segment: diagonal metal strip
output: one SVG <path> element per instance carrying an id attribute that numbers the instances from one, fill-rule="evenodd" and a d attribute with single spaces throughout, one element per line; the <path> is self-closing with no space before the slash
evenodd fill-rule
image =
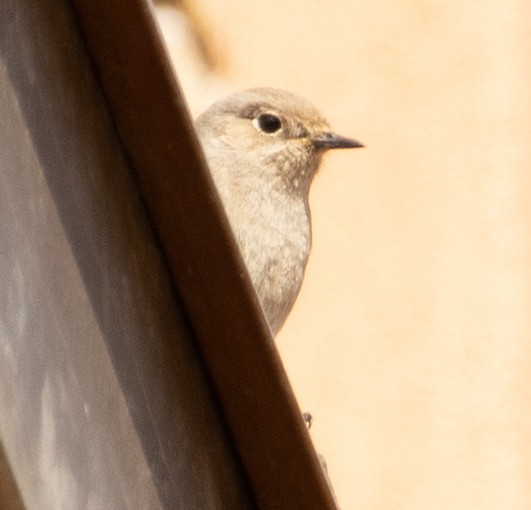
<path id="1" fill-rule="evenodd" d="M 148 3 L 142 0 L 72 0 L 72 4 L 100 80 L 120 137 L 136 177 L 141 193 L 178 291 L 184 301 L 198 344 L 259 509 L 336 509 L 335 505 L 255 294 L 247 275 L 218 198 L 182 95 L 168 62 Z"/>

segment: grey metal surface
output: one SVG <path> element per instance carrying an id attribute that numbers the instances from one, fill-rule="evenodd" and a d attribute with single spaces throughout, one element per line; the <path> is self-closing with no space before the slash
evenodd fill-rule
<path id="1" fill-rule="evenodd" d="M 246 487 L 189 332 L 188 327 L 147 220 L 68 6 L 62 1 L 3 0 L 0 9 L 0 439 L 23 502 L 28 509 L 179 509 L 250 508 Z"/>

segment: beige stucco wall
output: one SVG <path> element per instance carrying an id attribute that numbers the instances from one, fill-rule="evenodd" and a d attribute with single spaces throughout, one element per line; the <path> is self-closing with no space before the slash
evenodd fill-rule
<path id="1" fill-rule="evenodd" d="M 314 413 L 313 439 L 326 458 L 342 509 L 405 510 L 436 509 L 526 510 L 531 508 L 531 212 L 531 5 L 525 1 L 482 2 L 383 0 L 379 2 L 291 0 L 212 2 L 190 1 L 193 24 L 207 43 L 210 61 L 193 80 L 187 76 L 191 63 L 178 70 L 195 114 L 220 92 L 264 85 L 284 88 L 305 96 L 321 108 L 337 131 L 365 142 L 367 149 L 330 154 L 311 191 L 314 245 L 302 293 L 277 342 L 303 408 Z"/>

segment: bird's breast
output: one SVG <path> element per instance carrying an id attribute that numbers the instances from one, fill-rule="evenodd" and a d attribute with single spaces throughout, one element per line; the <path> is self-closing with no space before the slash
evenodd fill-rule
<path id="1" fill-rule="evenodd" d="M 237 203 L 231 200 L 227 212 L 253 283 L 270 324 L 274 332 L 279 329 L 291 309 L 300 289 L 311 245 L 311 229 L 308 208 L 304 197 L 288 196 L 270 189 L 267 194 L 261 189 L 245 193 Z"/>

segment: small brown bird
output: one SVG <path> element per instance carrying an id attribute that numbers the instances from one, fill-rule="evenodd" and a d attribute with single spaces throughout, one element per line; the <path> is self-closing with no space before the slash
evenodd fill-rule
<path id="1" fill-rule="evenodd" d="M 285 91 L 268 88 L 257 88 L 234 94 L 214 104 L 197 119 L 196 126 L 210 169 L 255 288 L 273 333 L 279 331 L 291 309 L 300 290 L 311 245 L 311 222 L 308 198 L 310 185 L 318 169 L 323 153 L 330 149 L 364 147 L 360 142 L 334 134 L 321 113 L 308 101 Z"/>

